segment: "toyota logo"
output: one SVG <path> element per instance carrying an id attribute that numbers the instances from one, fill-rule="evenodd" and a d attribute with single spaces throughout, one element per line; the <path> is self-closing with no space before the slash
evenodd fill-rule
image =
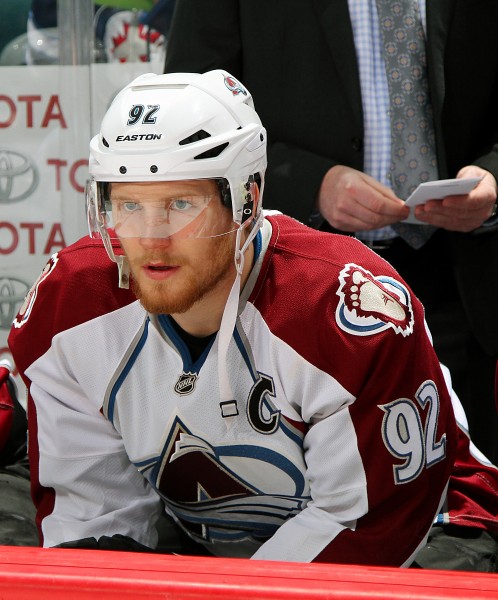
<path id="1" fill-rule="evenodd" d="M 13 278 L 4 278 L 0 278 L 0 329 L 4 329 L 9 330 L 16 315 L 30 287 L 27 283 L 19 279 Z"/>
<path id="2" fill-rule="evenodd" d="M 39 181 L 39 175 L 38 170 L 34 162 L 25 155 L 15 151 L 3 148 L 0 148 L 0 205 L 17 202 L 26 199 L 33 193 L 37 186 Z"/>

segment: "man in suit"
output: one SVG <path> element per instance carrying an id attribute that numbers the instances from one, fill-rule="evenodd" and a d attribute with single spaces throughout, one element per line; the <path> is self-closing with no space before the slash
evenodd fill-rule
<path id="1" fill-rule="evenodd" d="M 376 162 L 375 133 L 367 118 L 371 102 L 360 74 L 365 64 L 358 47 L 363 35 L 357 21 L 365 14 L 377 15 L 374 0 L 193 0 L 178 0 L 168 46 L 165 71 L 202 71 L 224 67 L 244 82 L 252 91 L 256 106 L 269 135 L 268 173 L 266 189 L 266 207 L 279 210 L 315 227 L 356 235 L 395 266 L 422 300 L 439 357 L 451 370 L 455 387 L 466 409 L 474 441 L 493 462 L 498 462 L 498 420 L 493 400 L 494 363 L 498 355 L 498 325 L 493 308 L 498 305 L 498 226 L 494 224 L 498 165 L 498 4 L 491 0 L 477 0 L 472 4 L 463 0 L 414 1 L 420 10 L 426 38 L 427 69 L 436 145 L 438 178 L 483 177 L 477 187 L 469 194 L 430 201 L 415 211 L 419 220 L 437 228 L 426 244 L 416 250 L 399 237 L 377 240 L 375 233 L 404 219 L 409 210 L 390 188 L 389 181 L 366 168 L 367 154 Z M 291 95 L 293 102 L 282 102 Z"/>

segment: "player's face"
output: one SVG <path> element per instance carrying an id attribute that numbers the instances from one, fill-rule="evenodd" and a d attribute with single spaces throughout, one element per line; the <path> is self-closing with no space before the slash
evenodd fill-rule
<path id="1" fill-rule="evenodd" d="M 120 243 L 129 261 L 132 274 L 132 289 L 148 312 L 168 314 L 184 313 L 197 303 L 221 289 L 229 289 L 234 278 L 234 257 L 235 235 L 231 233 L 208 238 L 190 238 L 181 233 L 167 238 L 153 237 L 121 238 Z M 156 206 L 165 198 L 214 197 L 204 210 L 203 217 L 204 227 L 213 234 L 226 232 L 234 229 L 231 211 L 222 205 L 215 181 L 206 180 L 192 180 L 172 182 L 113 183 L 111 196 L 114 210 L 115 200 L 124 198 L 138 202 L 145 198 Z"/>

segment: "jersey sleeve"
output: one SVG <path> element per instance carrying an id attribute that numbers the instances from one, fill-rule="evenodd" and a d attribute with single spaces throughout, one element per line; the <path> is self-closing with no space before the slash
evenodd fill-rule
<path id="1" fill-rule="evenodd" d="M 117 289 L 116 268 L 108 259 L 100 243 L 85 239 L 51 257 L 29 293 L 15 321 L 9 336 L 9 345 L 16 364 L 28 390 L 29 448 L 32 494 L 37 510 L 37 521 L 43 546 L 53 546 L 89 537 L 124 535 L 152 548 L 156 542 L 155 521 L 160 510 L 159 500 L 130 462 L 118 434 L 100 411 L 100 406 L 87 387 L 75 375 L 75 365 L 71 360 L 75 347 L 64 342 L 67 333 L 124 307 L 135 300 L 130 292 Z M 106 364 L 103 356 L 101 371 L 93 374 L 95 379 L 105 379 Z M 79 360 L 84 360 L 84 354 L 79 353 Z"/>
<path id="2" fill-rule="evenodd" d="M 92 537 L 111 536 L 119 534 L 129 537 L 140 543 L 153 548 L 157 542 L 155 526 L 161 507 L 157 496 L 129 460 L 120 437 L 111 425 L 88 399 L 80 387 L 62 367 L 54 356 L 46 355 L 46 360 L 28 369 L 28 376 L 38 382 L 31 385 L 30 394 L 33 409 L 36 413 L 37 479 L 34 485 L 44 546 L 55 546 L 62 543 Z M 47 368 L 48 360 L 52 367 Z"/>
<path id="3" fill-rule="evenodd" d="M 296 239 L 290 244 L 281 232 L 268 268 L 284 273 L 280 288 L 290 290 L 289 297 L 278 297 L 279 306 L 292 306 L 294 322 L 300 322 L 300 327 L 288 327 L 289 316 L 270 309 L 264 311 L 273 332 L 320 372 L 323 384 L 313 374 L 313 381 L 296 400 L 295 410 L 308 428 L 303 447 L 312 498 L 304 510 L 284 523 L 254 555 L 255 559 L 408 566 L 425 539 L 444 500 L 455 457 L 457 434 L 449 390 L 427 329 L 422 305 L 392 267 L 355 240 L 336 235 L 337 249 L 331 248 L 330 237 L 323 238 L 322 263 L 318 260 L 316 247 L 311 252 L 307 247 L 317 241 L 295 227 L 303 239 L 298 253 Z M 310 292 L 305 299 L 292 297 L 296 273 L 299 277 L 299 288 Z M 270 301 L 263 288 L 257 292 L 260 306 Z M 285 260 L 285 270 L 277 263 Z"/>
<path id="4" fill-rule="evenodd" d="M 497 500 L 498 480 L 498 467 L 490 462 L 474 444 L 470 438 L 468 424 L 464 409 L 457 395 L 453 391 L 452 396 L 452 402 L 458 427 L 458 439 L 457 454 L 451 476 L 445 510 L 438 515 L 438 523 L 445 524 L 450 524 L 481 529 L 498 533 L 498 504 Z M 443 366 L 446 378 L 451 382 L 451 376 L 448 369 Z"/>

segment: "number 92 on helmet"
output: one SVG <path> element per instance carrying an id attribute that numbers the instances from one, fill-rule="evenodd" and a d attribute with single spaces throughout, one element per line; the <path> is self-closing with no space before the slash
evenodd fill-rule
<path id="1" fill-rule="evenodd" d="M 137 237 L 214 237 L 249 225 L 260 226 L 261 202 L 266 166 L 266 132 L 255 110 L 251 95 L 243 85 L 225 71 L 215 70 L 204 74 L 186 73 L 161 75 L 147 74 L 138 77 L 117 94 L 103 119 L 100 131 L 90 142 L 89 177 L 86 190 L 89 229 L 91 237 L 102 237 L 107 248 L 111 239 Z M 164 193 L 147 198 L 147 187 L 139 194 L 123 194 L 122 187 L 112 183 L 134 182 L 141 183 L 167 181 L 183 182 L 178 186 L 164 186 Z M 221 232 L 208 218 L 210 204 L 218 199 L 232 212 L 232 223 Z M 194 184 L 199 179 L 214 180 L 208 193 Z"/>

